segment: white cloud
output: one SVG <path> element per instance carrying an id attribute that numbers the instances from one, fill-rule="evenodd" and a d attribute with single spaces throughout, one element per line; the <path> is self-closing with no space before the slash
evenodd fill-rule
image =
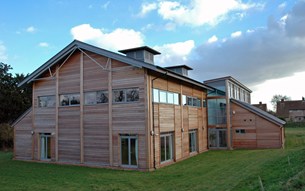
<path id="1" fill-rule="evenodd" d="M 242 35 L 242 32 L 240 31 L 235 31 L 237 32 L 233 32 L 231 35 L 232 38 L 236 38 Z"/>
<path id="2" fill-rule="evenodd" d="M 161 55 L 157 56 L 155 60 L 156 64 L 159 65 L 163 66 L 178 65 L 185 64 L 188 62 L 188 58 L 191 52 L 195 46 L 195 44 L 193 40 L 187 40 L 189 41 L 180 42 L 169 44 L 165 44 L 161 46 L 157 46 L 153 47 L 155 49 L 160 52 L 161 52 Z"/>
<path id="3" fill-rule="evenodd" d="M 37 30 L 34 26 L 28 26 L 30 27 L 26 28 L 26 32 L 33 33 Z"/>
<path id="4" fill-rule="evenodd" d="M 38 45 L 41 47 L 49 47 L 49 44 L 46 42 L 40 42 Z"/>
<path id="5" fill-rule="evenodd" d="M 192 60 L 190 66 L 197 69 L 192 72 L 195 73 L 195 77 L 201 77 L 204 73 L 205 79 L 209 79 L 224 76 L 232 75 L 244 83 L 250 86 L 262 83 L 267 80 L 272 79 L 277 79 L 293 75 L 295 73 L 305 71 L 305 59 L 304 55 L 305 49 L 305 1 L 299 1 L 288 14 L 283 27 L 279 19 L 269 19 L 267 28 L 257 28 L 248 32 L 237 38 L 229 38 L 225 41 L 219 42 L 217 47 L 208 43 L 204 43 L 200 46 L 194 49 L 194 54 L 196 54 L 196 60 Z"/>
<path id="6" fill-rule="evenodd" d="M 6 62 L 8 59 L 8 57 L 6 53 L 6 48 L 2 42 L 0 40 L 0 62 Z"/>
<path id="7" fill-rule="evenodd" d="M 141 6 L 141 10 L 139 14 L 137 14 L 141 17 L 144 17 L 146 15 L 150 12 L 156 9 L 157 9 L 157 4 L 155 3 L 143 3 Z"/>
<path id="8" fill-rule="evenodd" d="M 200 26 L 205 25 L 203 24 L 215 25 L 222 21 L 226 19 L 227 15 L 232 12 L 242 12 L 255 7 L 259 7 L 263 6 L 259 4 L 243 3 L 239 0 L 225 0 L 227 1 L 219 0 L 191 0 L 190 4 L 184 5 L 179 2 L 175 1 L 160 1 L 158 5 L 158 13 L 163 19 L 171 21 L 181 25 Z"/>
<path id="9" fill-rule="evenodd" d="M 278 94 L 290 96 L 292 100 L 300 100 L 305 94 L 304 89 L 300 88 L 296 88 L 293 84 L 297 82 L 304 82 L 305 80 L 305 72 L 299 72 L 297 73 L 296 73 L 291 76 L 279 79 L 267 80 L 265 83 L 257 85 L 252 88 L 253 92 L 251 96 L 252 103 L 259 103 L 259 101 L 261 101 L 268 104 L 268 108 L 272 110 L 271 100 L 273 95 Z M 272 90 L 269 88 L 272 87 Z"/>
<path id="10" fill-rule="evenodd" d="M 82 41 L 88 42 L 105 49 L 109 49 L 113 51 L 140 46 L 144 45 L 144 37 L 141 32 L 136 31 L 132 29 L 128 29 L 118 28 L 113 31 L 108 33 L 106 32 L 102 29 L 94 28 L 89 24 L 84 24 L 73 27 L 70 32 L 73 38 Z"/>
<path id="11" fill-rule="evenodd" d="M 284 2 L 278 5 L 279 10 L 280 9 L 284 9 L 287 5 L 287 4 L 288 3 Z"/>
<path id="12" fill-rule="evenodd" d="M 216 35 L 213 35 L 213 36 L 209 38 L 207 42 L 209 43 L 213 43 L 217 41 L 218 41 L 218 39 Z"/>
<path id="13" fill-rule="evenodd" d="M 110 1 L 108 1 L 101 6 L 103 9 L 107 9 L 110 3 Z"/>

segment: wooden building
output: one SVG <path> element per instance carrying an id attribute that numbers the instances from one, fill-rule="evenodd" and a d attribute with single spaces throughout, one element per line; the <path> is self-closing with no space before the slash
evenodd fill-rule
<path id="1" fill-rule="evenodd" d="M 133 168 L 141 170 L 150 170 L 164 166 L 208 150 L 207 130 L 207 112 L 206 103 L 207 91 L 214 89 L 187 76 L 187 72 L 190 68 L 184 66 L 165 69 L 154 64 L 154 55 L 161 54 L 147 46 L 120 51 L 122 54 L 112 52 L 75 40 L 27 77 L 20 85 L 27 83 L 33 84 L 33 106 L 14 122 L 14 158 L 21 160 L 45 161 L 49 162 L 111 167 L 116 168 Z"/>
<path id="2" fill-rule="evenodd" d="M 223 149 L 246 148 L 280 148 L 284 147 L 284 126 L 285 122 L 276 117 L 250 104 L 251 96 L 251 90 L 237 80 L 230 76 L 224 77 L 205 81 L 204 84 L 217 88 L 213 91 L 209 91 L 207 99 L 208 105 L 208 131 L 209 149 Z"/>

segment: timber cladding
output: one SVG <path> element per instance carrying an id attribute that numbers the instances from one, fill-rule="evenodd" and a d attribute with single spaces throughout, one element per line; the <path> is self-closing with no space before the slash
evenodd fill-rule
<path id="1" fill-rule="evenodd" d="M 232 123 L 233 145 L 234 148 L 282 148 L 282 128 L 275 124 L 241 107 L 234 103 L 231 103 L 231 110 L 235 112 L 232 116 Z"/>
<path id="2" fill-rule="evenodd" d="M 159 77 L 160 73 L 152 72 L 148 69 L 132 65 L 95 53 L 85 50 L 76 48 L 59 59 L 35 78 L 33 85 L 33 109 L 20 119 L 14 128 L 15 143 L 14 158 L 19 159 L 49 161 L 65 163 L 115 167 L 124 168 L 134 168 L 142 170 L 148 170 L 164 166 L 207 150 L 207 113 L 206 108 L 201 106 L 202 100 L 206 99 L 206 89 L 172 77 Z M 159 103 L 153 103 L 153 88 L 172 93 L 173 97 L 177 103 L 173 104 Z M 201 101 L 199 106 L 183 105 L 182 100 L 183 95 Z M 161 139 L 172 145 L 165 156 Z M 192 140 L 194 149 L 190 152 L 190 135 L 192 131 L 195 136 Z M 128 159 L 122 157 L 126 155 L 126 148 L 128 152 Z M 162 157 L 167 157 L 165 163 Z"/>
<path id="3" fill-rule="evenodd" d="M 176 161 L 182 160 L 191 156 L 196 153 L 190 153 L 189 146 L 189 132 L 193 130 L 197 132 L 197 140 L 196 144 L 198 148 L 197 153 L 199 153 L 207 150 L 207 120 L 206 116 L 207 112 L 205 107 L 196 107 L 184 105 L 182 103 L 182 95 L 188 96 L 195 97 L 202 100 L 206 98 L 206 92 L 191 86 L 186 85 L 176 80 L 169 78 L 159 78 L 154 75 L 150 78 L 155 79 L 152 88 L 171 92 L 180 94 L 180 104 L 178 105 L 162 103 L 153 103 L 154 110 L 153 108 L 154 131 L 156 135 L 154 138 L 154 144 L 152 138 L 150 144 L 155 145 L 155 154 L 151 159 L 150 167 L 154 166 L 153 165 L 153 161 L 156 160 L 156 167 L 158 168 Z M 173 135 L 173 142 L 174 148 L 173 157 L 172 161 L 161 162 L 161 149 L 160 136 L 169 133 Z"/>

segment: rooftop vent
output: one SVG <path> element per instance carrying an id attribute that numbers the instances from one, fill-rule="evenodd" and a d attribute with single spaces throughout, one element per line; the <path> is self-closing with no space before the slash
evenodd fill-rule
<path id="1" fill-rule="evenodd" d="M 128 57 L 133 58 L 137 60 L 139 60 L 150 64 L 154 64 L 154 55 L 158 55 L 161 54 L 161 53 L 147 46 L 144 46 L 140 47 L 134 48 L 122 50 L 118 51 L 124 54 Z"/>
<path id="2" fill-rule="evenodd" d="M 193 70 L 192 68 L 186 65 L 179 65 L 175 66 L 165 67 L 167 69 L 176 73 L 180 74 L 184 76 L 188 76 L 188 72 L 189 70 Z"/>

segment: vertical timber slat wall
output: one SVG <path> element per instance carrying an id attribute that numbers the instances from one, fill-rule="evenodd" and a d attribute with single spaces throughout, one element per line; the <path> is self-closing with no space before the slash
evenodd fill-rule
<path id="1" fill-rule="evenodd" d="M 174 141 L 173 144 L 174 153 L 173 161 L 179 161 L 189 157 L 195 153 L 190 154 L 189 149 L 189 130 L 197 130 L 197 139 L 198 153 L 202 152 L 207 151 L 207 143 L 203 143 L 207 140 L 207 117 L 205 116 L 207 113 L 204 107 L 199 108 L 190 106 L 182 105 L 182 95 L 190 96 L 195 97 L 202 99 L 206 99 L 206 93 L 202 90 L 197 90 L 196 88 L 181 84 L 177 81 L 168 79 L 157 78 L 154 82 L 154 88 L 166 91 L 174 92 L 180 94 L 180 105 L 176 105 L 159 103 L 154 103 L 154 125 L 155 123 L 154 131 L 157 136 L 154 136 L 155 140 L 155 147 L 156 167 L 158 168 L 171 163 L 172 162 L 161 164 L 160 159 L 160 134 L 172 132 Z M 156 78 L 153 74 L 151 78 Z"/>
<path id="2" fill-rule="evenodd" d="M 232 117 L 233 143 L 233 148 L 282 148 L 282 128 L 275 124 L 241 107 L 234 103 L 231 103 L 231 106 L 235 113 Z M 245 133 L 240 134 L 235 131 L 239 129 L 244 129 Z"/>

